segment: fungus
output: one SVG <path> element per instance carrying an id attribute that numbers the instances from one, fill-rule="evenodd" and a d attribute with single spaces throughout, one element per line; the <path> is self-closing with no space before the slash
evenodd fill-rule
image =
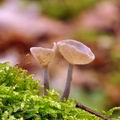
<path id="1" fill-rule="evenodd" d="M 64 91 L 62 96 L 61 99 L 62 100 L 66 99 L 67 100 L 69 96 L 71 83 L 72 79 L 73 65 L 82 65 L 87 64 L 91 62 L 95 59 L 95 56 L 94 55 L 90 49 L 91 48 L 89 48 L 82 43 L 74 40 L 63 40 L 59 42 L 58 41 L 57 46 L 59 51 L 64 58 L 69 64 L 68 70 L 66 83 Z"/>
<path id="2" fill-rule="evenodd" d="M 47 95 L 47 91 L 49 88 L 48 73 L 48 66 L 49 64 L 52 60 L 54 56 L 54 51 L 55 50 L 46 48 L 38 47 L 34 47 L 30 48 L 30 50 L 33 56 L 44 69 L 44 95 Z"/>

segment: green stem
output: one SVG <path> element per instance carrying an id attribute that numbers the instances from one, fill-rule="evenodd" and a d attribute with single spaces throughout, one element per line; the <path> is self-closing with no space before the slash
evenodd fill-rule
<path id="1" fill-rule="evenodd" d="M 65 89 L 61 98 L 61 100 L 67 99 L 65 100 L 67 100 L 69 96 L 70 92 L 71 83 L 72 79 L 73 65 L 71 64 L 69 64 L 67 76 L 66 85 L 65 84 Z"/>
<path id="2" fill-rule="evenodd" d="M 47 90 L 49 90 L 49 86 L 48 75 L 48 69 L 46 67 L 44 70 L 44 95 L 47 95 Z"/>

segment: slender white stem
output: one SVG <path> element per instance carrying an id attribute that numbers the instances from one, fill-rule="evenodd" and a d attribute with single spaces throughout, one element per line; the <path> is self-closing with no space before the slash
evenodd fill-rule
<path id="1" fill-rule="evenodd" d="M 48 69 L 46 67 L 44 70 L 44 95 L 47 95 L 47 90 L 49 90 L 49 86 L 48 75 Z"/>
<path id="2" fill-rule="evenodd" d="M 73 65 L 71 64 L 69 64 L 67 76 L 67 78 L 64 91 L 62 96 L 61 99 L 62 100 L 66 99 L 67 100 L 69 96 L 70 92 L 71 83 L 72 79 Z"/>

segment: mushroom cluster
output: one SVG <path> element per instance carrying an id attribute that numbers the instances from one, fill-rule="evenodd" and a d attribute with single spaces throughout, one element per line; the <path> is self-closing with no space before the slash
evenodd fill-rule
<path id="1" fill-rule="evenodd" d="M 82 43 L 74 40 L 63 40 L 54 44 L 53 48 L 51 49 L 39 47 L 32 47 L 30 50 L 33 56 L 39 63 L 44 69 L 44 95 L 47 95 L 47 90 L 49 89 L 48 74 L 48 67 L 50 62 L 54 59 L 60 55 L 64 56 L 63 57 L 69 64 L 68 70 L 66 83 L 64 91 L 62 97 L 61 95 L 61 100 L 67 100 L 69 96 L 71 83 L 72 79 L 73 65 L 82 65 L 87 64 L 91 62 L 95 59 L 95 57 L 91 50 L 86 46 Z"/>

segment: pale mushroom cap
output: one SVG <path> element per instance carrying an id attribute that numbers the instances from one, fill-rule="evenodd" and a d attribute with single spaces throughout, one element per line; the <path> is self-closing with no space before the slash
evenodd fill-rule
<path id="1" fill-rule="evenodd" d="M 80 65 L 84 64 L 87 64 L 91 62 L 95 59 L 95 57 L 91 50 L 89 49 L 91 48 L 89 48 L 82 43 L 74 40 L 63 40 L 57 43 L 58 47 L 58 48 L 60 52 L 67 61 L 71 64 L 82 64 Z"/>
<path id="2" fill-rule="evenodd" d="M 33 47 L 31 48 L 30 49 L 30 50 L 34 58 L 38 61 L 41 66 L 46 67 L 47 67 L 49 63 L 50 63 L 54 56 L 54 52 L 53 49 L 44 48 L 40 47 Z"/>

